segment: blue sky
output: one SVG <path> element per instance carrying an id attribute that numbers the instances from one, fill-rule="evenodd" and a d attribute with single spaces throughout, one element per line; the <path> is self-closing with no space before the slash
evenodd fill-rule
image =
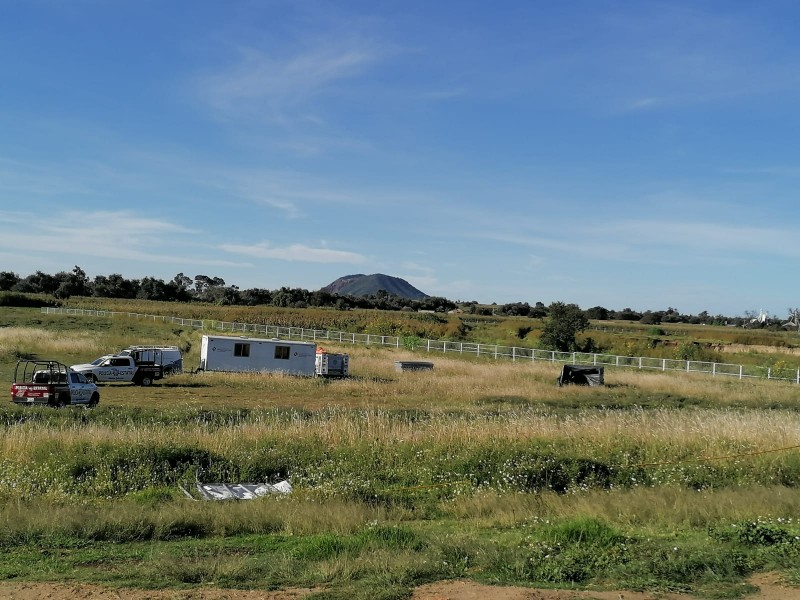
<path id="1" fill-rule="evenodd" d="M 800 38 L 795 34 L 800 8 L 795 2 L 679 1 L 373 1 L 0 0 L 0 270 L 53 273 L 79 265 L 89 274 L 172 277 L 176 274 L 217 276 L 240 287 L 317 289 L 348 273 L 383 273 L 404 278 L 427 294 L 484 302 L 574 302 L 581 306 L 739 315 L 762 308 L 779 317 L 800 303 L 800 281 L 794 277 L 800 254 L 800 217 L 795 199 L 800 182 Z"/>

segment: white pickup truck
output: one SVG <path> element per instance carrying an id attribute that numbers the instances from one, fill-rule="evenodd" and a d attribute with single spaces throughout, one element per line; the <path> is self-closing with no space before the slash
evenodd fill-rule
<path id="1" fill-rule="evenodd" d="M 70 368 L 75 372 L 80 373 L 93 382 L 131 382 L 138 385 L 147 386 L 151 385 L 154 380 L 161 379 L 164 375 L 164 367 L 151 363 L 137 363 L 133 356 L 109 355 L 98 358 L 91 363 L 74 365 Z"/>
<path id="2" fill-rule="evenodd" d="M 99 402 L 99 393 L 96 385 L 88 380 L 81 374 L 71 370 L 61 363 L 49 360 L 21 360 L 16 364 L 14 382 L 11 387 L 11 399 L 15 404 L 38 405 L 48 405 L 54 407 L 62 407 L 68 405 L 85 405 L 94 408 Z"/>

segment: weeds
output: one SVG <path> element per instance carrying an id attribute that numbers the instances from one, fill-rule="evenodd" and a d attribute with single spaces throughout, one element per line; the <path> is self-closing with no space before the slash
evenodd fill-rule
<path id="1" fill-rule="evenodd" d="M 631 588 L 733 595 L 747 573 L 768 568 L 792 574 L 800 554 L 800 528 L 795 520 L 800 506 L 800 419 L 793 385 L 608 369 L 604 389 L 555 388 L 556 365 L 441 358 L 434 372 L 396 374 L 393 361 L 417 356 L 408 349 L 349 348 L 354 376 L 350 380 L 328 381 L 262 374 L 183 374 L 146 389 L 120 385 L 102 386 L 100 407 L 89 412 L 0 407 L 0 578 L 76 578 L 141 585 L 259 587 L 320 586 L 317 596 L 331 598 L 406 598 L 414 585 L 445 578 L 472 577 L 483 581 L 573 587 L 621 585 Z M 46 316 L 14 312 L 0 333 L 0 370 L 6 375 L 19 354 L 50 354 L 72 363 L 129 344 L 134 330 L 114 322 L 64 321 L 49 330 L 32 321 Z M 295 490 L 291 496 L 234 503 L 192 502 L 177 489 L 201 481 L 272 481 L 289 477 Z M 179 343 L 191 364 L 200 333 L 138 323 L 137 342 Z M 306 318 L 344 323 L 355 315 L 307 313 Z M 439 318 L 407 321 L 417 327 L 451 327 Z M 406 331 L 375 319 L 369 327 Z"/>

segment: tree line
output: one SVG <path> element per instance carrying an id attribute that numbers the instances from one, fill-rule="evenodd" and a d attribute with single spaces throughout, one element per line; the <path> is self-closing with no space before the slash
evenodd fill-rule
<path id="1" fill-rule="evenodd" d="M 201 274 L 190 277 L 181 272 L 168 281 L 154 277 L 127 279 L 120 274 L 100 275 L 90 279 L 81 267 L 75 266 L 72 270 L 49 274 L 39 271 L 23 277 L 11 271 L 0 271 L 0 291 L 47 294 L 62 300 L 74 296 L 185 302 L 205 302 L 220 305 L 256 306 L 261 305 L 298 308 L 315 307 L 329 307 L 341 310 L 356 309 L 402 310 L 446 312 L 458 309 L 464 313 L 482 316 L 515 316 L 546 319 L 552 314 L 554 305 L 561 306 L 565 303 L 554 303 L 549 306 L 537 301 L 532 305 L 527 302 L 484 305 L 474 301 L 452 301 L 442 297 L 428 297 L 417 300 L 402 298 L 379 289 L 374 295 L 358 296 L 335 294 L 322 289 L 313 291 L 300 288 L 283 287 L 276 289 L 253 288 L 241 290 L 238 286 L 227 284 L 223 278 Z M 745 326 L 779 330 L 785 325 L 780 319 L 768 318 L 759 319 L 754 311 L 745 311 L 744 316 L 731 317 L 722 315 L 712 315 L 705 311 L 695 315 L 682 313 L 672 307 L 662 310 L 640 312 L 627 308 L 616 310 L 598 306 L 583 310 L 569 303 L 570 312 L 581 311 L 586 319 L 596 321 L 616 320 L 654 325 L 683 323 L 692 324 Z"/>
<path id="2" fill-rule="evenodd" d="M 282 287 L 274 290 L 255 288 L 241 290 L 238 286 L 227 284 L 223 278 L 201 274 L 190 277 L 181 272 L 168 281 L 154 277 L 145 277 L 141 279 L 127 279 L 120 274 L 100 275 L 90 279 L 81 267 L 76 266 L 70 272 L 62 271 L 55 274 L 49 274 L 39 271 L 24 277 L 9 271 L 0 271 L 0 291 L 27 293 L 47 294 L 62 300 L 73 296 L 130 299 L 140 299 L 173 302 L 202 302 L 224 305 L 252 306 L 261 305 L 298 308 L 315 307 L 328 307 L 344 310 L 360 308 L 365 309 L 429 311 L 446 312 L 457 308 L 457 303 L 441 297 L 428 297 L 416 300 L 402 298 L 380 290 L 375 294 L 363 297 L 336 294 L 323 290 L 310 291 L 302 288 Z"/>
<path id="3" fill-rule="evenodd" d="M 718 314 L 713 316 L 706 311 L 696 314 L 685 314 L 672 307 L 662 310 L 639 312 L 627 307 L 619 310 L 608 309 L 601 306 L 595 306 L 582 311 L 588 319 L 595 321 L 626 321 L 652 325 L 671 324 L 737 325 L 741 326 L 751 321 L 751 311 L 745 311 L 745 317 L 731 317 Z M 541 302 L 536 302 L 533 306 L 526 302 L 516 302 L 502 305 L 494 305 L 490 307 L 475 305 L 470 312 L 484 315 L 517 316 L 536 318 L 544 318 L 549 316 L 552 311 L 552 305 L 546 306 Z M 766 328 L 780 328 L 781 320 L 770 319 L 757 325 Z"/>

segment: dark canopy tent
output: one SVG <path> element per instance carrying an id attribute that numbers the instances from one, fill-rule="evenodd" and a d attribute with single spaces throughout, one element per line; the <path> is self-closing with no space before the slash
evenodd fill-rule
<path id="1" fill-rule="evenodd" d="M 561 374 L 558 379 L 558 385 L 571 384 L 586 385 L 593 386 L 604 385 L 604 367 L 575 365 L 564 365 Z"/>

